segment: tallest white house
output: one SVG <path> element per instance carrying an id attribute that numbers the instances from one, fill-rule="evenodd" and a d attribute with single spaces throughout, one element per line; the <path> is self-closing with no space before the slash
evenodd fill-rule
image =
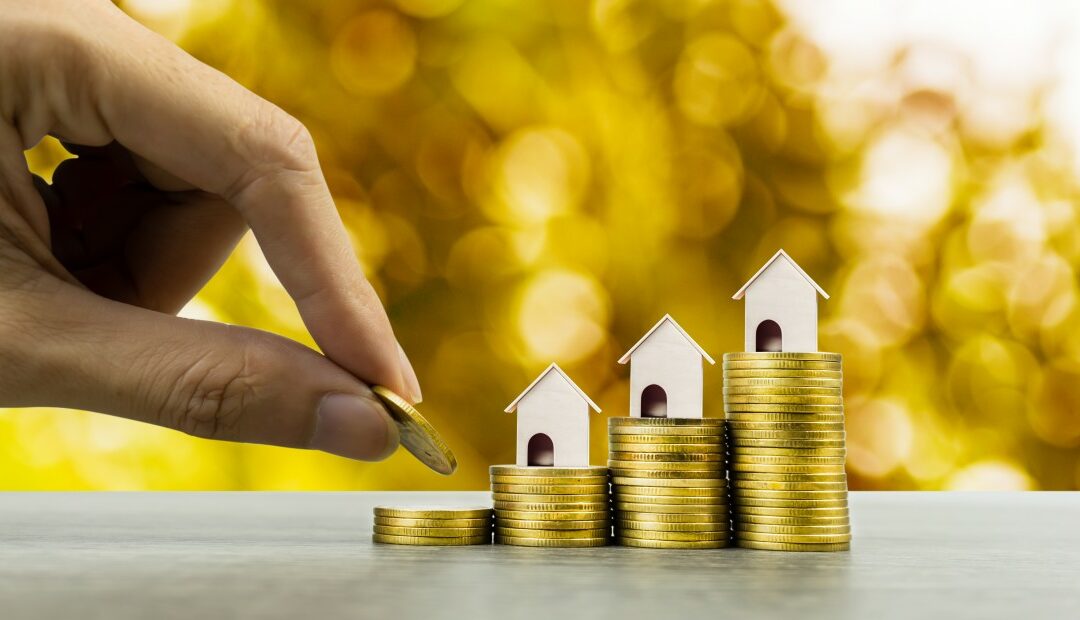
<path id="1" fill-rule="evenodd" d="M 828 300 L 829 296 L 782 248 L 753 275 L 732 297 L 736 300 L 745 299 L 744 343 L 746 352 L 818 352 L 818 318 L 817 295 Z"/>

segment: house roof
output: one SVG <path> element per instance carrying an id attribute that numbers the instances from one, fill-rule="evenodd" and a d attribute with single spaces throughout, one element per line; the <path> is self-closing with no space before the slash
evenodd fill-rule
<path id="1" fill-rule="evenodd" d="M 552 363 L 542 372 L 537 377 L 531 384 L 508 405 L 504 411 L 509 413 L 515 411 L 520 400 L 527 394 L 546 376 L 553 371 L 557 372 L 578 394 L 592 409 L 599 413 L 601 410 L 589 397 L 556 363 Z"/>
<path id="2" fill-rule="evenodd" d="M 639 348 L 661 325 L 668 322 L 694 347 L 709 364 L 715 364 L 714 359 L 692 338 L 689 335 L 669 314 L 665 314 L 662 318 L 623 355 L 618 361 L 619 364 L 624 364 L 628 362 L 635 350 Z"/>
<path id="3" fill-rule="evenodd" d="M 797 272 L 811 284 L 822 297 L 829 300 L 829 295 L 782 249 L 780 249 L 757 272 L 731 297 L 736 300 L 742 299 L 746 291 L 761 275 L 771 265 L 778 259 L 782 257 L 788 261 L 796 270 Z"/>

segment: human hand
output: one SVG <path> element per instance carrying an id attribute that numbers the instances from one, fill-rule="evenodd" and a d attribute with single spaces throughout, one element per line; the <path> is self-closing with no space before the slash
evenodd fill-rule
<path id="1" fill-rule="evenodd" d="M 105 0 L 0 0 L 0 406 L 56 406 L 93 410 L 175 428 L 200 437 L 318 449 L 351 458 L 380 459 L 393 452 L 398 442 L 396 427 L 364 382 L 383 385 L 417 402 L 421 397 L 416 376 L 397 342 L 380 301 L 360 270 L 320 169 L 312 138 L 298 121 L 134 22 Z M 324 354 L 266 332 L 172 316 L 202 287 L 222 263 L 249 226 Z M 62 139 L 79 156 L 58 166 L 51 187 L 29 173 L 22 153 L 48 134 Z"/>

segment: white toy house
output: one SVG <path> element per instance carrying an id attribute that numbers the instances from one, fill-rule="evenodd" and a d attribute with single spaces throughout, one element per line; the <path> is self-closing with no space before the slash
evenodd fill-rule
<path id="1" fill-rule="evenodd" d="M 818 350 L 817 336 L 818 320 L 817 298 L 819 294 L 827 300 L 828 295 L 782 248 L 767 262 L 734 294 L 733 299 L 737 300 L 745 298 L 745 352 L 778 352 L 782 351 L 813 352 Z"/>
<path id="2" fill-rule="evenodd" d="M 545 466 L 572 467 L 589 465 L 589 409 L 599 412 L 599 408 L 565 373 L 557 364 L 552 363 L 506 408 L 506 412 L 517 412 L 517 450 L 516 465 L 521 466 Z"/>
<path id="3" fill-rule="evenodd" d="M 632 347 L 617 361 L 621 364 L 631 363 L 630 384 L 630 417 L 640 417 L 703 418 L 703 359 L 710 364 L 716 363 L 670 315 L 665 315 Z"/>

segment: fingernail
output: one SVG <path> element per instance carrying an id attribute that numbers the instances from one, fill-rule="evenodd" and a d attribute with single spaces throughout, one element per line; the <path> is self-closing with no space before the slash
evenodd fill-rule
<path id="1" fill-rule="evenodd" d="M 315 429 L 309 444 L 310 448 L 353 459 L 373 461 L 384 459 L 395 451 L 399 440 L 397 428 L 374 395 L 367 397 L 338 393 L 325 396 L 318 407 Z"/>
<path id="2" fill-rule="evenodd" d="M 423 396 L 417 376 L 413 367 L 407 355 L 399 342 L 399 353 L 404 381 L 409 392 L 408 396 L 413 404 L 417 404 L 423 401 Z"/>

